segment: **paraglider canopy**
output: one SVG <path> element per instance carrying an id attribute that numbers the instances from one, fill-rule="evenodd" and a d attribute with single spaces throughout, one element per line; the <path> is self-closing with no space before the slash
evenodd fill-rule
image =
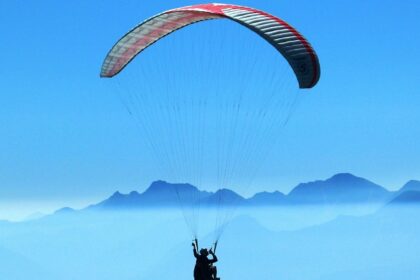
<path id="1" fill-rule="evenodd" d="M 276 48 L 285 58 L 292 68 L 299 83 L 299 88 L 312 88 L 318 82 L 320 75 L 319 61 L 315 52 L 306 39 L 295 29 L 281 19 L 263 11 L 252 8 L 236 5 L 211 3 L 213 4 L 203 4 L 190 6 L 169 10 L 152 17 L 140 24 L 123 36 L 114 46 L 108 54 L 103 64 L 101 71 L 101 77 L 112 77 L 119 73 L 135 56 L 158 40 L 175 31 L 188 25 L 205 20 L 225 18 L 235 21 L 255 32 Z"/>

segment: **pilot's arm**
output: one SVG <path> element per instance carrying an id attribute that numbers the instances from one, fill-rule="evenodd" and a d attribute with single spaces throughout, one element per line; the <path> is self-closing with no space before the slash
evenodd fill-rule
<path id="1" fill-rule="evenodd" d="M 198 259 L 199 255 L 197 252 L 197 249 L 195 243 L 192 243 L 193 249 L 193 253 L 196 259 L 197 257 Z"/>

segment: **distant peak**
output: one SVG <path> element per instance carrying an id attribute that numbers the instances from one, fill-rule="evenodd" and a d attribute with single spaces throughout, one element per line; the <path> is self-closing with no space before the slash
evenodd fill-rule
<path id="1" fill-rule="evenodd" d="M 63 214 L 75 212 L 75 209 L 74 209 L 70 207 L 64 207 L 54 212 L 54 214 Z"/>
<path id="2" fill-rule="evenodd" d="M 279 191 L 273 191 L 271 192 L 265 191 L 261 192 L 259 192 L 254 194 L 253 197 L 257 197 L 270 196 L 285 196 L 285 194 Z"/>
<path id="3" fill-rule="evenodd" d="M 168 193 L 172 193 L 173 191 L 182 192 L 195 192 L 199 191 L 196 187 L 190 184 L 186 183 L 169 183 L 165 181 L 157 180 L 159 181 L 154 181 L 144 193 L 145 194 L 149 194 Z"/>
<path id="4" fill-rule="evenodd" d="M 231 190 L 226 188 L 221 188 L 223 189 L 219 189 L 215 192 L 218 193 L 235 193 Z"/>
<path id="5" fill-rule="evenodd" d="M 407 184 L 420 184 L 420 181 L 416 180 L 411 180 L 406 183 Z"/>
<path id="6" fill-rule="evenodd" d="M 146 189 L 145 193 L 150 192 L 160 191 L 164 189 L 166 189 L 171 185 L 165 181 L 159 180 L 151 183 L 150 186 Z"/>
<path id="7" fill-rule="evenodd" d="M 190 184 L 174 183 L 170 183 L 166 181 L 160 180 L 158 180 L 151 183 L 148 189 L 164 188 L 177 186 L 178 185 L 188 185 Z"/>
<path id="8" fill-rule="evenodd" d="M 217 190 L 215 194 L 216 195 L 229 195 L 240 196 L 237 193 L 231 190 L 226 188 L 222 188 L 222 189 Z"/>
<path id="9" fill-rule="evenodd" d="M 124 195 L 122 194 L 118 191 L 117 191 L 113 193 L 111 197 L 120 197 Z"/>
<path id="10" fill-rule="evenodd" d="M 151 186 L 156 185 L 165 185 L 169 184 L 169 183 L 163 180 L 155 180 L 157 181 L 153 181 L 151 184 Z"/>
<path id="11" fill-rule="evenodd" d="M 116 201 L 123 200 L 121 199 L 132 198 L 130 199 L 136 198 L 141 195 L 136 191 L 132 191 L 128 194 L 122 194 L 121 192 L 117 191 L 109 198 L 109 200 Z"/>
<path id="12" fill-rule="evenodd" d="M 410 180 L 402 187 L 400 191 L 420 191 L 420 181 L 414 180 Z"/>
<path id="13" fill-rule="evenodd" d="M 339 173 L 324 181 L 327 182 L 337 184 L 370 184 L 380 186 L 362 177 L 359 177 L 354 175 L 350 173 Z"/>
<path id="14" fill-rule="evenodd" d="M 214 195 L 215 198 L 224 199 L 222 200 L 229 199 L 227 200 L 234 199 L 242 200 L 244 199 L 242 196 L 235 192 L 229 189 L 223 188 L 224 189 L 220 189 L 215 192 Z"/>
<path id="15" fill-rule="evenodd" d="M 363 179 L 361 178 L 356 176 L 350 173 L 338 173 L 334 175 L 329 179 L 336 180 L 340 180 L 357 179 Z"/>
<path id="16" fill-rule="evenodd" d="M 395 204 L 412 203 L 416 203 L 416 204 L 420 203 L 420 192 L 418 191 L 406 191 L 404 192 L 393 199 L 390 203 L 391 204 Z"/>

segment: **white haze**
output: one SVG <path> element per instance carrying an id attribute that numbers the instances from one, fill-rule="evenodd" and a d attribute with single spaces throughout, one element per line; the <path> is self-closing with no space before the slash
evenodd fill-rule
<path id="1" fill-rule="evenodd" d="M 419 275 L 420 224 L 418 220 L 420 207 L 365 207 L 349 206 L 332 208 L 304 207 L 257 208 L 238 211 L 221 238 L 217 252 L 220 261 L 218 267 L 222 279 L 263 279 L 314 280 L 413 279 L 413 275 Z M 194 262 L 191 245 L 192 238 L 179 211 L 155 210 L 154 211 L 96 212 L 63 213 L 21 223 L 0 222 L 0 275 L 6 279 L 62 280 L 79 279 L 123 280 L 146 279 L 150 280 L 191 279 Z M 212 242 L 211 225 L 201 220 L 203 238 L 199 242 L 204 246 L 210 246 Z"/>

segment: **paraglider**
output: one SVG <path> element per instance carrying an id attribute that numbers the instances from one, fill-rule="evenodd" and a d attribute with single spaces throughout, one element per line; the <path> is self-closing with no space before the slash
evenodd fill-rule
<path id="1" fill-rule="evenodd" d="M 211 161 L 215 157 L 218 186 L 222 187 L 230 183 L 229 178 L 236 173 L 253 177 L 255 166 L 249 168 L 253 164 L 257 164 L 266 153 L 262 139 L 272 137 L 273 128 L 286 124 L 295 103 L 296 94 L 282 98 L 274 80 L 276 78 L 275 71 L 269 69 L 265 76 L 259 72 L 244 78 L 242 83 L 231 82 L 234 76 L 226 81 L 227 85 L 238 85 L 238 90 L 230 90 L 221 86 L 209 87 L 225 82 L 217 75 L 204 74 L 204 78 L 191 80 L 188 73 L 185 83 L 174 81 L 171 85 L 187 85 L 192 88 L 179 89 L 169 86 L 158 90 L 152 87 L 149 97 L 141 97 L 147 94 L 147 90 L 137 91 L 126 100 L 128 110 L 144 127 L 145 133 L 151 135 L 151 146 L 162 159 L 163 164 L 168 164 L 170 170 L 185 182 L 187 178 L 186 174 L 202 174 L 202 161 Z M 212 3 L 188 6 L 162 12 L 144 21 L 125 34 L 112 48 L 107 55 L 102 65 L 100 77 L 111 78 L 119 74 L 140 53 L 153 44 L 187 26 L 204 21 L 218 19 L 226 19 L 237 23 L 257 34 L 274 48 L 287 62 L 292 71 L 300 89 L 309 89 L 316 85 L 320 77 L 320 66 L 316 53 L 307 40 L 294 28 L 283 20 L 264 11 L 237 5 Z M 199 249 L 197 240 L 192 244 L 196 263 L 194 274 L 195 280 L 218 280 L 216 267 L 212 265 L 218 260 L 213 250 Z M 206 194 L 197 196 L 194 192 L 176 191 L 185 219 L 195 239 L 197 238 L 198 214 L 201 201 L 206 199 Z M 234 210 L 230 210 L 217 217 L 215 243 L 216 244 Z M 254 94 L 252 87 L 239 87 L 243 85 L 252 84 L 248 80 L 253 78 L 262 79 L 257 84 L 262 84 L 261 92 L 267 92 L 267 96 L 260 96 L 259 100 L 251 99 Z M 219 210 L 227 200 L 231 205 L 233 200 L 226 199 L 218 191 L 219 199 L 212 204 Z M 207 69 L 216 70 L 202 61 L 198 61 L 198 70 Z M 199 171 L 180 172 L 186 163 Z M 156 109 L 150 109 L 154 99 L 158 100 Z M 192 220 L 185 214 L 187 210 L 192 210 Z M 185 208 L 182 201 L 186 196 L 189 200 Z M 244 170 L 238 171 L 238 167 L 243 160 Z M 199 80 L 197 89 L 190 86 Z M 169 81 L 153 84 L 158 86 Z M 170 79 L 172 75 L 168 74 L 165 78 Z M 236 39 L 236 34 L 232 34 L 232 39 Z M 149 83 L 145 77 L 143 84 Z M 224 91 L 233 93 L 224 95 Z M 213 259 L 207 259 L 210 253 Z M 172 67 L 165 67 L 168 72 Z M 208 151 L 208 155 L 204 155 L 204 151 Z M 157 73 L 162 74 L 161 68 Z M 205 96 L 208 91 L 210 97 Z M 162 128 L 156 127 L 160 123 Z M 154 116 L 156 111 L 161 112 Z M 162 140 L 161 144 L 155 143 Z M 153 127 L 147 127 L 152 123 Z"/>
<path id="2" fill-rule="evenodd" d="M 218 259 L 214 252 L 212 248 L 208 250 L 204 248 L 200 249 L 200 251 L 198 254 L 198 242 L 196 238 L 192 244 L 194 257 L 196 258 L 196 263 L 194 269 L 194 280 L 221 280 L 217 276 L 217 269 L 214 264 L 218 261 Z M 207 259 L 210 254 L 212 257 L 211 259 Z"/>

